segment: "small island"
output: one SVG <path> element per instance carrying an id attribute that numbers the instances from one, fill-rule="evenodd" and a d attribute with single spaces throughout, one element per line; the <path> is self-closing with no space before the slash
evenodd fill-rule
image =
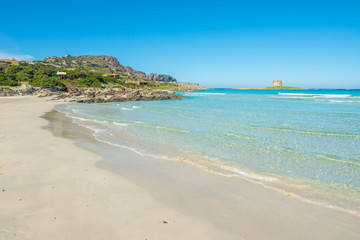
<path id="1" fill-rule="evenodd" d="M 301 88 L 289 86 L 283 86 L 282 84 L 282 80 L 273 80 L 273 85 L 268 87 L 258 88 L 236 88 L 234 89 L 245 90 L 307 90 L 309 89 L 303 88 Z"/>

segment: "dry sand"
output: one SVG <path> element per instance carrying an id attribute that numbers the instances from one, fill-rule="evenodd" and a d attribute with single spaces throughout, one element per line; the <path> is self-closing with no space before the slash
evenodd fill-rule
<path id="1" fill-rule="evenodd" d="M 49 131 L 41 127 L 49 123 L 40 116 L 49 111 L 58 103 L 50 102 L 34 97 L 23 97 L 19 98 L 0 98 L 0 239 L 153 239 L 360 239 L 360 217 L 309 204 L 273 191 L 241 179 L 226 178 L 208 173 L 183 163 L 163 161 L 137 155 L 131 151 L 119 149 L 114 150 L 109 146 L 91 141 L 85 130 L 73 125 L 62 116 L 55 115 L 53 121 L 59 121 L 58 126 L 70 131 L 59 131 L 69 138 L 56 137 Z"/>

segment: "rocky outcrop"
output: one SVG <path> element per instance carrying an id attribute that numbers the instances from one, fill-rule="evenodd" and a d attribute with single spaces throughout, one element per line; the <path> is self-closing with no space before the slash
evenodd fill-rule
<path id="1" fill-rule="evenodd" d="M 36 89 L 32 87 L 26 87 L 20 86 L 22 87 L 4 87 L 0 88 L 0 97 L 3 96 L 22 96 L 31 95 L 35 93 L 36 91 Z"/>
<path id="2" fill-rule="evenodd" d="M 19 95 L 19 91 L 17 91 L 11 88 L 0 88 L 0 96 L 4 96 L 4 97 L 8 96 L 12 96 Z"/>
<path id="3" fill-rule="evenodd" d="M 169 75 L 161 74 L 157 75 L 159 74 L 150 73 L 152 74 L 146 75 L 146 79 L 151 80 L 163 82 L 176 82 L 176 79 Z"/>
<path id="4" fill-rule="evenodd" d="M 69 102 L 86 103 L 114 102 L 135 101 L 165 100 L 174 99 L 179 99 L 183 97 L 172 93 L 171 95 L 167 92 L 162 91 L 158 90 L 144 89 L 129 89 L 131 88 L 124 89 L 118 88 L 100 89 L 88 88 L 86 89 L 80 89 L 76 92 L 71 93 L 63 92 L 54 92 L 44 89 L 39 90 L 37 95 L 40 97 L 51 97 L 51 100 L 60 100 Z"/>
<path id="5" fill-rule="evenodd" d="M 147 75 L 143 72 L 134 70 L 134 69 L 128 66 L 123 66 L 115 57 L 104 55 L 90 55 L 76 56 L 66 55 L 63 57 L 56 57 L 54 56 L 45 58 L 42 62 L 48 63 L 57 64 L 62 67 L 79 68 L 77 69 L 88 70 L 88 68 L 94 68 L 98 72 L 109 74 L 123 73 L 131 77 L 136 78 L 145 79 L 163 82 L 176 82 L 176 79 L 169 75 L 161 74 L 156 74 L 152 73 Z"/>
<path id="6" fill-rule="evenodd" d="M 210 88 L 203 87 L 197 83 L 181 82 L 177 82 L 174 84 L 178 86 L 172 89 L 174 91 L 191 91 L 206 90 Z"/>

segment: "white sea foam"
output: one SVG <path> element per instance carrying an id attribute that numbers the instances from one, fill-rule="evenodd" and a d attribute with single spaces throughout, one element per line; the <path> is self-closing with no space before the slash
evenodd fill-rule
<path id="1" fill-rule="evenodd" d="M 254 180 L 258 180 L 264 182 L 270 182 L 279 181 L 277 178 L 273 177 L 262 176 L 255 174 L 244 171 L 237 168 L 232 167 L 228 166 L 221 166 L 222 169 L 235 173 L 236 174 L 230 176 L 239 176 L 247 178 Z"/>
<path id="2" fill-rule="evenodd" d="M 139 121 L 135 121 L 135 123 L 140 124 L 145 124 L 145 122 Z"/>
<path id="3" fill-rule="evenodd" d="M 142 106 L 133 106 L 130 108 L 124 107 L 120 104 L 117 104 L 117 106 L 121 107 L 121 110 L 129 111 L 133 111 L 131 110 L 142 108 Z"/>
<path id="4" fill-rule="evenodd" d="M 347 100 L 343 100 L 327 99 L 315 99 L 315 101 L 324 102 L 339 103 L 360 103 L 360 101 Z"/>
<path id="5" fill-rule="evenodd" d="M 278 93 L 278 95 L 287 96 L 300 96 L 315 97 L 332 98 L 344 98 L 351 97 L 351 95 L 347 94 L 313 94 L 297 93 Z"/>
<path id="6" fill-rule="evenodd" d="M 64 111 L 60 109 L 61 110 L 57 110 L 60 112 L 64 114 L 65 114 L 65 116 L 70 118 L 70 120 L 71 118 L 73 122 L 75 122 L 74 120 L 82 121 L 84 122 L 88 122 L 93 121 L 93 120 L 80 117 L 76 116 L 66 111 Z M 71 109 L 71 112 L 73 113 L 77 113 L 77 111 L 73 109 Z"/>
<path id="7" fill-rule="evenodd" d="M 97 133 L 106 132 L 106 130 L 105 129 L 97 128 L 97 127 L 84 124 L 83 124 L 79 122 L 74 122 L 80 126 L 84 127 L 92 131 L 96 134 Z M 95 138 L 95 135 L 94 136 Z"/>
<path id="8" fill-rule="evenodd" d="M 274 177 L 263 176 L 245 171 L 238 168 L 233 167 L 224 165 L 214 164 L 213 159 L 207 156 L 203 156 L 210 164 L 210 168 L 205 166 L 209 164 L 204 165 L 199 162 L 187 161 L 186 158 L 178 156 L 179 157 L 169 157 L 165 155 L 158 153 L 157 154 L 145 153 L 137 148 L 124 145 L 117 144 L 107 140 L 101 139 L 95 134 L 94 135 L 95 139 L 100 142 L 108 144 L 116 147 L 130 150 L 137 154 L 141 156 L 149 157 L 153 157 L 159 159 L 175 161 L 184 161 L 207 171 L 213 167 L 219 167 L 224 170 L 231 173 L 221 173 L 221 171 L 213 170 L 210 172 L 217 174 L 228 177 L 242 177 L 246 179 L 260 183 L 269 182 L 275 182 L 280 180 Z"/>
<path id="9" fill-rule="evenodd" d="M 149 157 L 153 157 L 159 159 L 163 159 L 167 160 L 166 156 L 159 154 L 152 154 L 144 153 L 136 149 L 137 148 L 130 147 L 123 145 L 117 144 L 109 141 L 103 140 L 96 136 L 95 135 L 95 139 L 100 142 L 101 142 L 117 147 L 130 150 L 142 156 Z"/>
<path id="10" fill-rule="evenodd" d="M 125 107 L 121 107 L 121 110 L 131 111 L 135 110 L 133 109 L 127 108 Z"/>
<path id="11" fill-rule="evenodd" d="M 286 95 L 293 96 L 298 96 L 309 95 L 313 95 L 315 94 L 310 94 L 296 93 L 278 93 L 278 95 L 284 95 L 288 96 Z"/>
<path id="12" fill-rule="evenodd" d="M 69 117 L 73 119 L 79 120 L 82 121 L 92 121 L 89 119 L 87 119 L 75 116 L 70 115 L 66 115 Z"/>
<path id="13" fill-rule="evenodd" d="M 119 126 L 127 126 L 130 124 L 126 123 L 122 123 L 114 122 L 112 123 Z"/>
<path id="14" fill-rule="evenodd" d="M 341 94 L 342 95 L 330 94 L 323 94 L 325 95 L 320 95 L 320 97 L 329 98 L 346 98 L 351 97 L 351 95 Z"/>
<path id="15" fill-rule="evenodd" d="M 329 102 L 340 103 L 352 103 L 357 101 L 345 100 L 329 100 Z"/>
<path id="16" fill-rule="evenodd" d="M 96 134 L 96 133 L 105 132 L 103 133 L 107 132 L 107 130 L 86 124 L 84 123 L 90 123 L 92 122 L 103 123 L 107 121 L 101 121 L 93 119 L 88 119 L 76 116 L 73 115 L 67 112 L 61 111 L 60 109 L 60 112 L 64 113 L 67 118 L 68 116 L 71 120 L 72 118 L 72 122 L 78 125 L 86 128 L 92 131 Z M 94 133 L 93 135 L 95 136 Z"/>
<path id="17" fill-rule="evenodd" d="M 97 122 L 95 123 L 106 124 L 110 122 L 103 120 L 98 120 L 94 119 L 90 121 L 92 121 Z"/>

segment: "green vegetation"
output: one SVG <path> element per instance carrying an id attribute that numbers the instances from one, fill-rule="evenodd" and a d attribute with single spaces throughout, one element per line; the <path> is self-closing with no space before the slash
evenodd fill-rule
<path id="1" fill-rule="evenodd" d="M 118 78 L 107 76 L 101 73 L 92 71 L 76 71 L 64 69 L 60 69 L 49 65 L 45 65 L 42 63 L 34 64 L 22 63 L 19 65 L 11 65 L 0 61 L 0 86 L 19 86 L 21 82 L 29 82 L 32 86 L 37 87 L 55 88 L 61 91 L 67 90 L 63 82 L 66 81 L 76 87 L 85 87 L 100 88 L 109 87 L 125 89 L 126 88 L 140 88 L 163 89 L 171 89 L 177 86 L 173 83 L 157 82 L 145 79 L 133 78 L 125 74 L 118 75 Z M 66 72 L 63 80 L 57 78 L 56 75 L 57 71 Z"/>
<path id="2" fill-rule="evenodd" d="M 168 90 L 172 89 L 178 86 L 172 83 L 160 83 L 162 84 L 153 85 L 155 86 L 150 86 L 151 89 L 155 89 Z"/>
<path id="3" fill-rule="evenodd" d="M 98 73 L 112 73 L 111 69 L 117 67 L 117 66 L 113 64 L 115 63 L 108 60 L 112 58 L 109 58 L 101 55 L 97 56 L 97 55 L 93 56 L 89 55 L 86 55 L 82 56 L 61 57 L 51 58 L 47 58 L 38 62 L 47 63 L 48 63 L 69 68 L 77 68 L 78 70 L 85 71 L 90 71 L 92 70 Z M 104 64 L 106 63 L 110 64 L 108 65 Z M 50 61 L 48 60 L 51 59 Z"/>
<path id="4" fill-rule="evenodd" d="M 42 65 L 31 65 L 24 63 L 20 65 L 0 66 L 0 86 L 19 86 L 21 82 L 29 82 L 32 86 L 54 87 L 60 90 L 65 90 L 66 88 L 62 83 L 62 82 L 57 80 L 49 77 L 56 74 L 56 70 L 55 68 Z"/>
<path id="5" fill-rule="evenodd" d="M 281 90 L 302 90 L 305 88 L 301 88 L 286 86 L 283 86 L 279 87 L 266 87 L 266 89 Z"/>
<path id="6" fill-rule="evenodd" d="M 37 76 L 31 81 L 29 81 L 30 84 L 35 87 L 42 87 L 51 88 L 55 88 L 61 91 L 65 91 L 66 90 L 66 86 L 60 81 L 59 80 L 48 77 L 42 76 Z"/>

